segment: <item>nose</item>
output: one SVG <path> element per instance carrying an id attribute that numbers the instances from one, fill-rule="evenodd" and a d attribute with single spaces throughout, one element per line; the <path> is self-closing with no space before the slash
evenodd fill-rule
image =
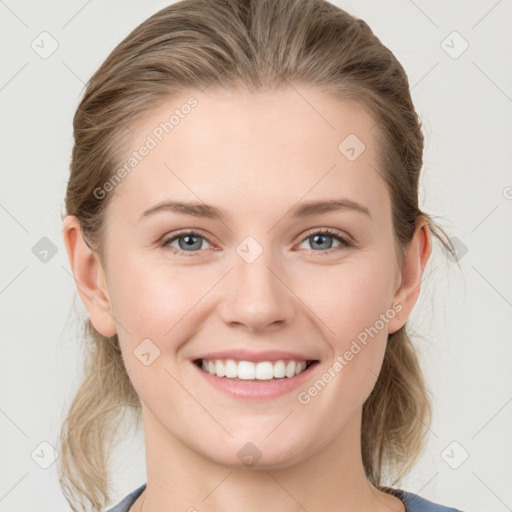
<path id="1" fill-rule="evenodd" d="M 282 327 L 290 323 L 295 313 L 294 302 L 294 294 L 287 284 L 286 271 L 270 255 L 271 251 L 264 251 L 256 260 L 249 263 L 237 255 L 234 259 L 234 267 L 225 280 L 224 297 L 219 307 L 222 319 L 228 326 L 241 326 L 247 330 L 255 332 Z"/>

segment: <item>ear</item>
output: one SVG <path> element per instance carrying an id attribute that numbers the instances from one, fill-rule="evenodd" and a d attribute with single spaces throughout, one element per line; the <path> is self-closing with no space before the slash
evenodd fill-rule
<path id="1" fill-rule="evenodd" d="M 63 236 L 73 276 L 81 299 L 89 314 L 90 319 L 96 330 L 106 337 L 110 337 L 116 334 L 117 330 L 115 321 L 112 315 L 112 306 L 106 283 L 105 276 L 98 254 L 89 247 L 84 240 L 78 217 L 69 215 L 63 219 Z"/>
<path id="2" fill-rule="evenodd" d="M 422 276 L 426 265 L 431 253 L 431 235 L 427 219 L 423 216 L 419 216 L 416 220 L 415 231 L 413 237 L 409 243 L 404 249 L 404 258 L 399 278 L 400 284 L 394 295 L 393 302 L 398 302 L 402 308 L 395 316 L 388 324 L 388 333 L 391 334 L 399 330 L 406 322 L 411 313 L 419 295 Z"/>

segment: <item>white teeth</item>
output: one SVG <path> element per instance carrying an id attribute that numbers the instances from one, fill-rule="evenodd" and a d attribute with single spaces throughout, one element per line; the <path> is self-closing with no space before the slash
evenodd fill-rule
<path id="1" fill-rule="evenodd" d="M 221 361 L 217 360 L 215 362 L 215 372 L 217 376 L 221 377 L 225 376 L 226 372 L 225 373 L 225 368 Z"/>
<path id="2" fill-rule="evenodd" d="M 285 365 L 284 361 L 278 361 L 274 363 L 273 369 L 273 373 L 275 378 L 281 378 L 285 377 Z"/>
<path id="3" fill-rule="evenodd" d="M 225 365 L 226 371 L 226 377 L 229 378 L 236 378 L 238 375 L 238 366 L 235 361 L 231 360 L 227 360 Z"/>
<path id="4" fill-rule="evenodd" d="M 273 364 L 270 362 L 260 362 L 255 367 L 255 378 L 259 380 L 269 380 L 274 377 L 273 372 Z"/>
<path id="5" fill-rule="evenodd" d="M 301 361 L 291 360 L 287 361 L 281 360 L 273 362 L 269 361 L 264 361 L 256 363 L 248 361 L 222 360 L 214 359 L 216 360 L 202 360 L 202 369 L 207 372 L 213 375 L 235 379 L 248 380 L 267 380 L 284 378 L 285 377 L 290 378 L 301 373 L 306 369 L 307 361 Z"/>
<path id="6" fill-rule="evenodd" d="M 238 378 L 247 380 L 251 380 L 255 379 L 256 367 L 254 363 L 246 361 L 239 361 L 238 364 Z"/>

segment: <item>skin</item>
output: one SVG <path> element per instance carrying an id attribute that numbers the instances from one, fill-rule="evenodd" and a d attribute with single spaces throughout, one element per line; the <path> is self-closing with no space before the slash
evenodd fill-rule
<path id="1" fill-rule="evenodd" d="M 405 511 L 402 501 L 371 486 L 363 473 L 360 440 L 362 406 L 374 386 L 382 363 L 388 335 L 404 325 L 418 297 L 422 275 L 432 249 L 427 221 L 420 216 L 402 266 L 398 265 L 393 243 L 390 196 L 378 171 L 375 121 L 356 105 L 330 97 L 314 89 L 298 88 L 255 95 L 222 91 L 194 92 L 198 105 L 116 186 L 108 209 L 104 262 L 84 243 L 76 217 L 64 218 L 64 239 L 80 296 L 96 329 L 105 336 L 118 335 L 127 372 L 141 400 L 146 447 L 147 489 L 129 510 L 149 512 L 157 510 L 256 511 L 278 509 L 282 511 Z M 237 346 L 256 350 L 290 350 L 312 355 L 321 362 L 299 390 L 270 400 L 249 402 L 220 393 L 199 377 L 190 360 L 208 352 Z M 392 310 L 392 303 L 400 303 L 401 309 L 309 404 L 298 403 L 296 393 L 311 386 L 366 327 L 373 326 L 381 313 Z M 227 210 L 226 222 L 163 211 L 140 220 L 141 213 L 162 200 L 200 201 Z M 297 202 L 345 197 L 369 207 L 371 218 L 353 210 L 317 214 L 309 218 L 292 219 L 286 214 Z M 123 162 L 172 111 L 184 104 L 190 95 L 170 98 L 133 127 L 133 138 Z M 177 237 L 164 248 L 157 241 L 193 227 L 205 234 L 185 257 L 172 251 L 186 250 Z M 352 163 L 337 148 L 350 132 L 366 144 L 366 150 Z M 264 251 L 253 263 L 247 263 L 235 250 L 242 240 L 251 235 Z M 147 367 L 133 353 L 142 340 L 150 338 L 161 354 Z M 358 242 L 347 248 L 329 236 L 319 245 L 309 237 L 328 227 Z M 236 454 L 250 440 L 263 455 L 254 467 L 246 467 Z"/>

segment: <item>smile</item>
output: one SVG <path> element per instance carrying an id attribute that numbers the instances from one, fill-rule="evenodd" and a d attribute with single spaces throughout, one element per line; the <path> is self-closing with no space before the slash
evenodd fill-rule
<path id="1" fill-rule="evenodd" d="M 288 394 L 307 382 L 311 377 L 313 371 L 318 366 L 319 361 L 292 360 L 262 361 L 258 362 L 227 360 L 208 360 L 198 359 L 193 361 L 192 367 L 196 369 L 201 380 L 208 384 L 208 388 L 220 391 L 235 399 L 267 400 Z"/>
<path id="2" fill-rule="evenodd" d="M 223 377 L 237 381 L 242 380 L 270 380 L 286 378 L 291 378 L 305 371 L 305 369 L 315 361 L 295 360 L 261 361 L 256 363 L 249 361 L 236 361 L 232 359 L 222 360 L 218 359 L 210 360 L 201 359 L 196 361 L 196 364 L 201 367 L 203 371 L 218 377 Z"/>

